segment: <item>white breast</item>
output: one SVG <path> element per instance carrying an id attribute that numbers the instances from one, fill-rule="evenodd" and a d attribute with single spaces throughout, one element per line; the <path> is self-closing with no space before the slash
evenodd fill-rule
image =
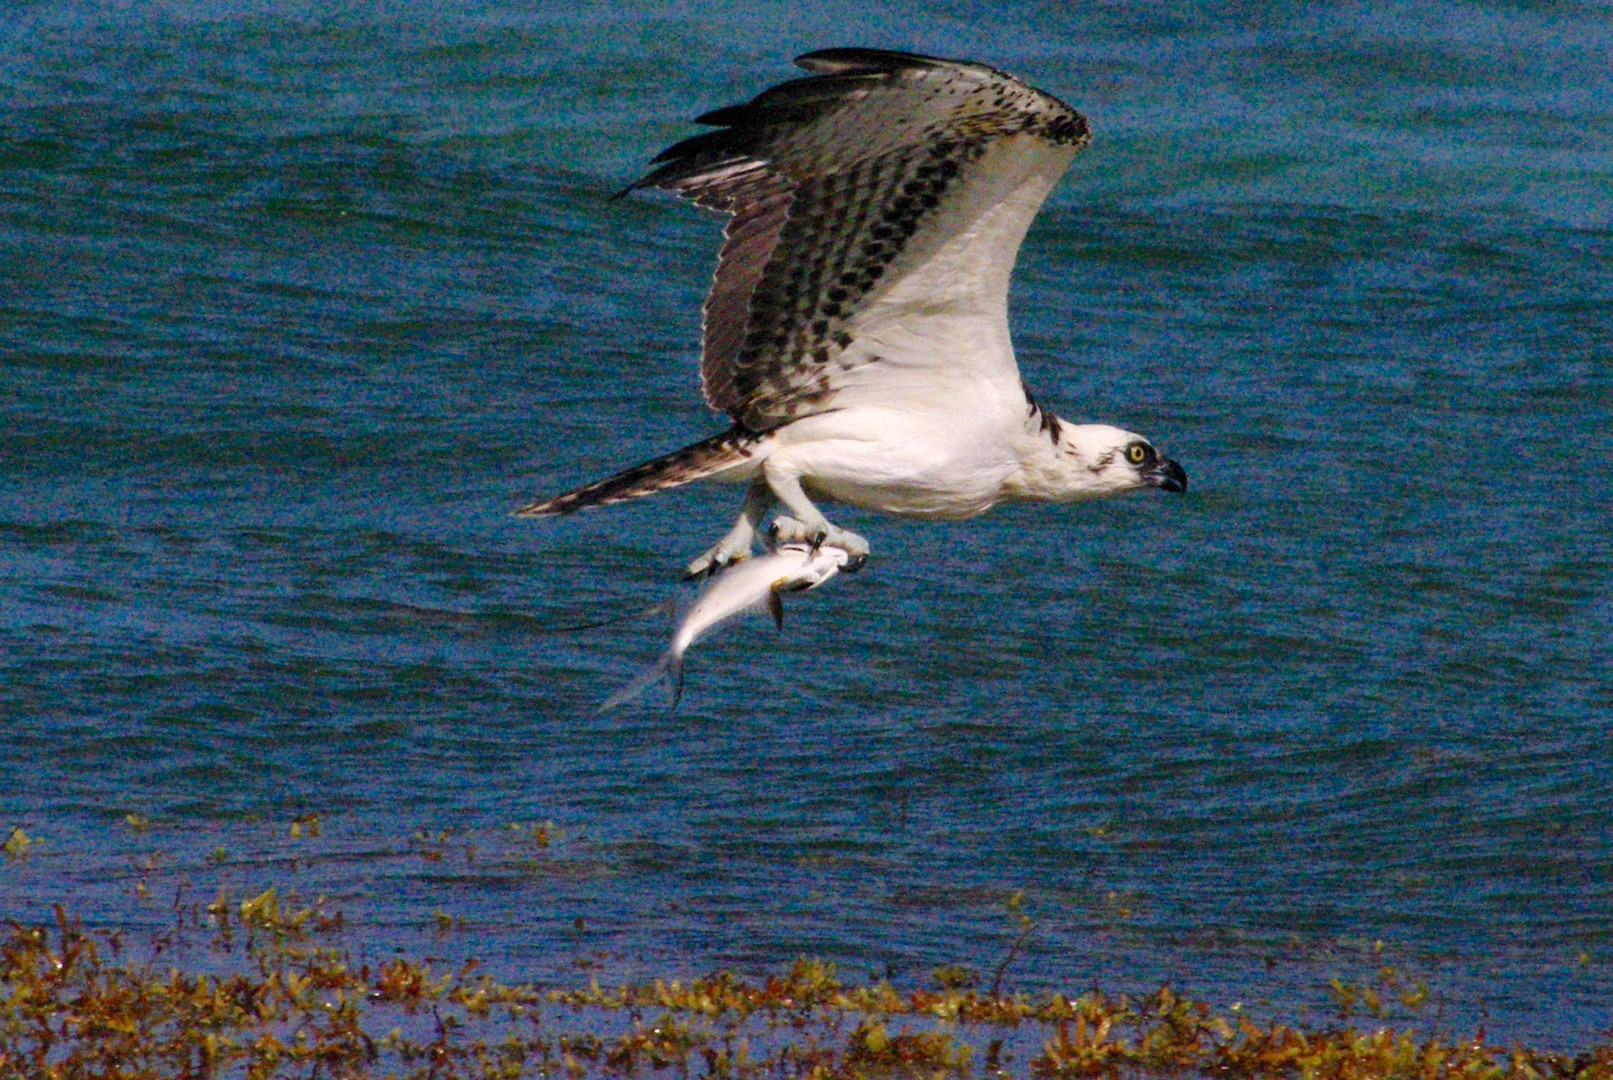
<path id="1" fill-rule="evenodd" d="M 806 418 L 779 430 L 768 463 L 769 472 L 779 468 L 800 477 L 815 494 L 843 503 L 894 514 L 946 519 L 968 518 L 984 512 L 999 500 L 1004 485 L 1019 469 L 1016 447 L 1023 437 L 1024 398 L 1015 409 L 1000 408 L 989 395 L 937 396 L 916 409 L 911 401 L 900 407 L 856 405 Z"/>

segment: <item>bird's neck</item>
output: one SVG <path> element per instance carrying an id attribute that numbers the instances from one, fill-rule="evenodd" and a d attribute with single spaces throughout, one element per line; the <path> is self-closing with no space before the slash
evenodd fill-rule
<path id="1" fill-rule="evenodd" d="M 1020 446 L 1018 471 L 1004 485 L 1002 498 L 1006 501 L 1047 502 L 1072 502 L 1101 497 L 1115 492 L 1113 485 L 1104 478 L 1104 462 L 1097 461 L 1085 450 L 1082 436 L 1088 426 L 1067 424 L 1050 413 L 1038 409 L 1037 425 Z"/>

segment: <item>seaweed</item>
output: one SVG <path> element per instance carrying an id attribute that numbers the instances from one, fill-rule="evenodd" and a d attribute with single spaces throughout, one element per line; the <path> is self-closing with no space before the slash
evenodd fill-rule
<path id="1" fill-rule="evenodd" d="M 146 959 L 131 957 L 124 933 L 89 929 L 58 905 L 52 925 L 11 924 L 0 947 L 0 1076 L 26 1078 L 350 1078 L 390 1076 L 437 1080 L 581 1076 L 842 1077 L 1172 1077 L 1199 1075 L 1233 1078 L 1613 1078 L 1613 1043 L 1573 1056 L 1490 1045 L 1480 1033 L 1462 1041 L 1425 1036 L 1387 1024 L 1353 1024 L 1390 992 L 1419 993 L 1386 968 L 1376 989 L 1339 985 L 1337 1022 L 1310 1030 L 1222 1012 L 1163 987 L 1150 994 L 1009 995 L 956 967 L 937 971 L 936 989 L 899 990 L 887 981 L 845 982 L 833 965 L 805 958 L 767 979 L 748 980 L 724 971 L 687 981 L 659 979 L 610 987 L 501 984 L 473 961 L 448 969 L 400 956 L 375 965 L 357 963 L 341 945 L 347 921 L 319 899 L 306 905 L 271 888 L 241 901 L 221 895 L 165 937 Z M 158 957 L 191 956 L 189 971 Z"/>

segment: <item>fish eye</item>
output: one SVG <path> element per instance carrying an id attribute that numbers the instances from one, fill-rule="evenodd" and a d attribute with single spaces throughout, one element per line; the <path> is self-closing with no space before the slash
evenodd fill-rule
<path id="1" fill-rule="evenodd" d="M 1140 466 L 1148 462 L 1153 456 L 1152 448 L 1145 443 L 1139 442 L 1132 442 L 1126 449 L 1127 460 L 1132 464 Z"/>

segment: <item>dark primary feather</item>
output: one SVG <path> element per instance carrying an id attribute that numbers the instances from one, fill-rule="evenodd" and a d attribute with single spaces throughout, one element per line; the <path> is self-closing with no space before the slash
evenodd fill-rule
<path id="1" fill-rule="evenodd" d="M 847 355 L 856 315 L 868 302 L 949 237 L 924 232 L 993 144 L 1014 136 L 1029 136 L 1030 153 L 1040 146 L 1071 153 L 1090 139 L 1085 119 L 1064 103 L 986 65 L 878 50 L 833 49 L 801 55 L 796 63 L 813 74 L 766 90 L 747 103 L 718 109 L 699 118 L 719 129 L 684 139 L 658 155 L 656 169 L 633 186 L 669 189 L 705 207 L 730 213 L 714 283 L 705 305 L 702 379 L 707 401 L 750 431 L 761 432 L 826 406 L 846 372 L 865 359 Z"/>

